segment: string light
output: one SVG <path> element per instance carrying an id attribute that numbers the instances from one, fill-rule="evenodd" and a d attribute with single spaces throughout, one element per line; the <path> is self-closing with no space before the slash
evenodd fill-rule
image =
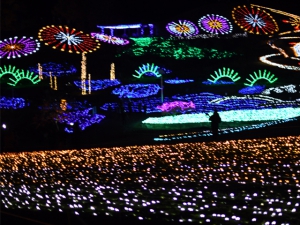
<path id="1" fill-rule="evenodd" d="M 111 63 L 110 76 L 110 80 L 115 80 L 115 64 L 113 63 Z"/>
<path id="2" fill-rule="evenodd" d="M 52 76 L 52 72 L 49 72 L 50 84 L 50 88 L 53 89 L 53 83 L 52 78 L 53 80 Z"/>
<path id="3" fill-rule="evenodd" d="M 89 94 L 91 94 L 91 74 L 88 74 L 88 84 L 89 90 Z"/>
<path id="4" fill-rule="evenodd" d="M 86 57 L 84 53 L 82 53 L 81 69 L 81 85 L 82 95 L 86 95 Z"/>
<path id="5" fill-rule="evenodd" d="M 142 75 L 147 74 L 145 75 L 149 74 L 154 75 L 156 77 L 160 77 L 162 76 L 159 71 L 159 67 L 153 64 L 155 63 L 152 63 L 151 65 L 148 63 L 147 64 L 143 64 L 140 68 L 139 66 L 139 70 L 135 70 L 135 73 L 136 71 L 137 75 L 132 75 L 132 76 L 137 78 L 141 78 Z"/>
<path id="6" fill-rule="evenodd" d="M 298 66 L 289 65 L 277 63 L 270 61 L 269 58 L 276 57 L 282 55 L 279 53 L 275 54 L 271 54 L 259 57 L 259 59 L 260 61 L 269 65 L 275 66 L 283 69 L 291 70 L 300 71 L 300 67 Z M 291 59 L 298 60 L 300 59 L 294 58 L 291 57 Z"/>
<path id="7" fill-rule="evenodd" d="M 219 69 L 217 70 L 219 71 L 214 71 L 215 75 L 214 77 L 214 75 L 210 75 L 212 79 L 209 79 L 207 80 L 213 83 L 215 83 L 220 79 L 225 77 L 230 79 L 234 82 L 235 82 L 241 78 L 242 77 L 238 76 L 238 72 L 236 72 L 232 69 L 223 67 L 223 70 Z"/>
<path id="8" fill-rule="evenodd" d="M 46 63 L 40 64 L 42 68 L 42 72 L 43 76 L 49 76 L 49 72 L 52 72 L 52 75 L 61 76 L 65 75 L 74 74 L 78 71 L 77 70 L 73 65 L 69 65 L 68 63 L 59 64 L 61 63 L 48 62 L 50 63 Z M 39 73 L 39 71 L 35 66 L 33 67 L 29 67 L 29 71 L 36 73 Z"/>
<path id="9" fill-rule="evenodd" d="M 38 63 L 38 69 L 39 79 L 42 80 L 43 78 L 43 74 L 42 67 L 40 63 Z"/>
<path id="10" fill-rule="evenodd" d="M 100 90 L 102 90 L 110 87 L 117 86 L 122 83 L 120 81 L 116 79 L 114 80 L 107 79 L 104 79 L 100 80 L 91 80 L 90 83 L 91 90 L 95 91 Z M 81 81 L 74 81 L 74 83 L 77 87 L 82 88 L 82 84 Z"/>
<path id="11" fill-rule="evenodd" d="M 248 83 L 244 83 L 244 85 L 249 86 L 253 86 L 258 80 L 262 79 L 266 80 L 271 83 L 273 83 L 279 79 L 273 76 L 276 76 L 269 71 L 268 73 L 267 70 L 264 70 L 263 73 L 260 69 L 258 72 L 259 73 L 253 72 L 254 75 L 250 74 L 250 80 L 249 78 L 245 79 L 249 82 Z"/>
<path id="12" fill-rule="evenodd" d="M 26 104 L 26 103 L 24 98 L 20 98 L 8 97 L 1 96 L 0 101 L 0 108 L 3 109 L 17 109 L 24 108 L 24 107 L 29 105 L 29 103 Z"/>
<path id="13" fill-rule="evenodd" d="M 112 92 L 112 94 L 117 95 L 119 95 L 119 98 L 140 98 L 147 97 L 152 95 L 156 95 L 160 89 L 160 86 L 157 84 L 129 84 L 127 85 L 122 85 L 121 87 L 117 88 L 115 88 Z"/>
<path id="14" fill-rule="evenodd" d="M 57 77 L 55 75 L 54 77 L 54 90 L 58 90 L 57 81 Z"/>
<path id="15" fill-rule="evenodd" d="M 122 38 L 108 35 L 97 33 L 91 33 L 91 36 L 99 40 L 110 44 L 121 45 L 125 45 L 129 44 L 129 40 Z"/>

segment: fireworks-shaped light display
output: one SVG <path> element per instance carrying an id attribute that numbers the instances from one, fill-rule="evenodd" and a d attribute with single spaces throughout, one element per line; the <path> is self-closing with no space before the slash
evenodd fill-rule
<path id="1" fill-rule="evenodd" d="M 249 10 L 246 6 L 237 6 L 239 7 L 233 9 L 232 14 L 232 16 L 235 22 L 239 27 L 248 32 L 254 34 L 266 34 L 264 35 L 272 34 L 278 31 L 279 30 L 278 26 L 276 22 L 271 15 L 264 10 L 251 6 Z"/>
<path id="2" fill-rule="evenodd" d="M 113 36 L 104 34 L 96 33 L 91 33 L 91 36 L 99 40 L 100 41 L 102 41 L 110 44 L 121 45 L 125 45 L 129 44 L 129 40 Z"/>
<path id="3" fill-rule="evenodd" d="M 196 35 L 200 32 L 199 31 L 196 25 L 193 23 L 187 20 L 179 20 L 179 22 L 171 22 L 167 24 L 166 29 L 172 34 L 178 36 L 191 36 Z"/>
<path id="4" fill-rule="evenodd" d="M 59 49 L 62 51 L 67 51 L 70 53 L 75 53 L 79 54 L 92 52 L 100 48 L 100 44 L 98 40 L 90 36 L 89 34 L 85 34 L 81 31 L 77 31 L 66 26 L 57 26 L 51 25 L 53 26 L 47 26 L 40 29 L 38 36 L 40 41 L 44 41 L 46 45 L 52 46 L 55 49 Z"/>
<path id="5" fill-rule="evenodd" d="M 16 37 L 2 40 L 0 40 L 0 58 L 8 57 L 7 58 L 7 59 L 19 57 L 34 53 L 38 50 L 39 50 L 40 44 L 39 42 L 31 37 L 28 38 L 24 36 L 21 38 Z"/>
<path id="6" fill-rule="evenodd" d="M 214 34 L 227 34 L 232 32 L 232 25 L 230 21 L 226 18 L 222 16 L 218 15 L 211 14 L 210 16 L 209 14 L 207 15 L 202 17 L 198 20 L 198 24 L 201 29 L 207 32 Z"/>

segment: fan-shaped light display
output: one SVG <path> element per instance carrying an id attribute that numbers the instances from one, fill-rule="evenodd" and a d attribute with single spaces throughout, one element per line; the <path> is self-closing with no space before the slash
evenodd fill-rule
<path id="1" fill-rule="evenodd" d="M 39 51 L 40 44 L 39 42 L 31 37 L 28 38 L 24 36 L 21 38 L 16 37 L 2 40 L 0 40 L 0 58 L 4 58 L 5 57 L 9 59 L 23 56 L 27 56 L 29 54 L 35 53 L 38 49 Z"/>
<path id="2" fill-rule="evenodd" d="M 246 6 L 239 6 L 235 8 L 234 8 L 232 12 L 232 16 L 235 22 L 239 27 L 248 32 L 254 34 L 263 34 L 267 35 L 272 34 L 278 31 L 279 30 L 278 26 L 276 22 L 271 15 L 264 10 L 251 6 L 249 10 Z"/>
<path id="3" fill-rule="evenodd" d="M 91 33 L 91 36 L 99 40 L 100 41 L 101 41 L 112 44 L 119 45 L 125 45 L 129 44 L 129 40 L 113 36 L 104 34 L 96 33 Z"/>
<path id="4" fill-rule="evenodd" d="M 232 32 L 232 25 L 230 21 L 226 18 L 222 16 L 218 15 L 211 14 L 210 16 L 208 13 L 208 15 L 201 17 L 198 22 L 199 27 L 203 30 L 210 33 L 215 34 L 227 34 L 231 32 Z"/>
<path id="5" fill-rule="evenodd" d="M 85 34 L 81 31 L 76 31 L 76 29 L 71 29 L 66 26 L 57 26 L 51 25 L 53 26 L 47 26 L 40 29 L 38 36 L 40 41 L 44 41 L 46 45 L 53 46 L 51 47 L 55 49 L 59 49 L 62 51 L 67 51 L 70 53 L 74 53 L 74 52 L 78 54 L 92 52 L 100 48 L 100 44 L 98 40 L 92 37 L 88 34 Z"/>
<path id="6" fill-rule="evenodd" d="M 171 22 L 167 24 L 166 29 L 172 34 L 178 36 L 191 36 L 195 35 L 199 33 L 199 31 L 196 25 L 193 23 L 187 20 L 179 20 L 179 22 Z"/>

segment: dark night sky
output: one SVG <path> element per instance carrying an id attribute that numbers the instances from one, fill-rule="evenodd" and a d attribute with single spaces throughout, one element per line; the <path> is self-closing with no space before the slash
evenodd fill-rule
<path id="1" fill-rule="evenodd" d="M 66 25 L 87 32 L 98 31 L 96 25 L 110 25 L 136 23 L 151 23 L 164 25 L 172 20 L 185 19 L 194 19 L 199 18 L 207 13 L 213 13 L 225 16 L 231 16 L 231 10 L 236 6 L 251 3 L 282 10 L 294 14 L 298 13 L 297 7 L 295 7 L 296 0 L 271 0 L 258 0 L 254 1 L 246 0 L 216 0 L 212 1 L 192 0 L 177 1 L 171 0 L 155 0 L 149 1 L 125 0 L 121 1 L 117 0 L 113 1 L 89 0 L 58 0 L 44 1 L 32 0 L 28 1 L 22 0 L 1 0 L 1 37 L 6 38 L 10 35 L 20 35 L 20 32 L 25 35 L 35 35 L 41 27 L 48 25 Z"/>

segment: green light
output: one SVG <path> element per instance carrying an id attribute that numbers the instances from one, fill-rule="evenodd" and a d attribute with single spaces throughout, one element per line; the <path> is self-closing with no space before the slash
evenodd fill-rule
<path id="1" fill-rule="evenodd" d="M 264 79 L 270 82 L 270 83 L 274 83 L 274 82 L 279 79 L 274 77 L 276 75 L 272 74 L 271 76 L 271 72 L 266 73 L 268 72 L 265 70 L 264 69 L 263 74 L 261 70 L 260 71 L 259 69 L 258 74 L 255 72 L 254 71 L 254 76 L 250 74 L 251 79 L 245 79 L 250 83 L 243 83 L 247 86 L 253 86 L 258 80 L 263 79 Z"/>
<path id="2" fill-rule="evenodd" d="M 215 71 L 215 75 L 217 76 L 211 75 L 210 76 L 214 79 L 209 79 L 207 80 L 213 82 L 211 83 L 216 83 L 219 79 L 225 77 L 229 78 L 234 82 L 235 82 L 241 78 L 241 77 L 238 76 L 238 72 L 235 73 L 233 69 L 227 68 L 227 70 L 224 66 L 223 71 L 220 69 L 217 71 Z"/>

